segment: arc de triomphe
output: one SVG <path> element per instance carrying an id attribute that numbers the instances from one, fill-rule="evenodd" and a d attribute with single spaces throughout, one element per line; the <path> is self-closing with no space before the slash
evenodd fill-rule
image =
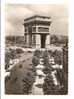
<path id="1" fill-rule="evenodd" d="M 49 17 L 36 15 L 25 19 L 24 22 L 25 33 L 24 34 L 25 40 L 25 44 L 27 47 L 38 48 L 49 48 L 50 44 L 50 38 L 49 27 L 51 23 L 51 18 Z"/>

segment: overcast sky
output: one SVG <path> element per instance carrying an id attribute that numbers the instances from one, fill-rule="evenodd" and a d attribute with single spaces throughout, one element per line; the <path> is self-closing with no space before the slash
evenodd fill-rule
<path id="1" fill-rule="evenodd" d="M 5 35 L 22 35 L 20 36 L 24 35 L 24 26 L 23 28 L 24 19 L 28 17 L 32 16 L 36 14 L 37 15 L 43 15 L 50 16 L 52 21 L 52 22 L 50 26 L 50 33 L 52 34 L 67 35 L 68 33 L 68 11 L 67 11 L 68 9 L 66 4 L 64 5 L 51 5 L 53 4 L 48 5 L 44 4 L 46 5 L 42 4 L 42 5 L 37 4 L 35 5 L 36 4 L 30 5 L 26 5 L 12 4 L 13 5 L 9 4 L 7 6 L 6 4 L 5 15 L 6 13 L 5 19 L 6 17 L 6 23 L 5 21 L 6 25 L 6 31 Z"/>

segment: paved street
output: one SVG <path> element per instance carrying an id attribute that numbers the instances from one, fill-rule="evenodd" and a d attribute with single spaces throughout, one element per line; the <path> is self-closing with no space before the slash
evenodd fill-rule
<path id="1" fill-rule="evenodd" d="M 23 82 L 22 81 L 24 77 L 25 77 L 28 72 L 30 72 L 32 75 L 31 71 L 32 72 L 30 68 L 32 68 L 32 55 L 34 54 L 30 53 L 25 53 L 27 54 L 24 53 L 20 58 L 20 62 L 17 64 L 12 68 L 9 80 L 6 81 L 6 87 L 5 85 L 6 89 L 6 93 L 9 94 L 24 94 L 23 91 Z"/>

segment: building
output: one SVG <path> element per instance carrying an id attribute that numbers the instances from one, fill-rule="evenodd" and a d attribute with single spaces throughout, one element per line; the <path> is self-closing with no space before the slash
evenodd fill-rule
<path id="1" fill-rule="evenodd" d="M 27 47 L 38 48 L 48 48 L 50 44 L 50 38 L 49 27 L 51 23 L 51 18 L 50 17 L 42 16 L 34 15 L 36 16 L 33 16 L 24 20 L 24 24 L 25 32 L 24 34 L 25 38 L 25 43 Z"/>

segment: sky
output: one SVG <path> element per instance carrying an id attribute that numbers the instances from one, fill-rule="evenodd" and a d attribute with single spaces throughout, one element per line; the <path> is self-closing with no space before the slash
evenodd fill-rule
<path id="1" fill-rule="evenodd" d="M 23 36 L 24 34 L 24 29 L 23 22 L 24 24 L 24 19 L 34 15 L 39 15 L 50 16 L 51 18 L 51 22 L 52 20 L 50 27 L 50 34 L 64 35 L 68 35 L 68 11 L 67 4 L 7 4 L 5 7 L 5 33 L 6 37 L 8 35 L 14 35 L 19 36 L 17 35 Z"/>

